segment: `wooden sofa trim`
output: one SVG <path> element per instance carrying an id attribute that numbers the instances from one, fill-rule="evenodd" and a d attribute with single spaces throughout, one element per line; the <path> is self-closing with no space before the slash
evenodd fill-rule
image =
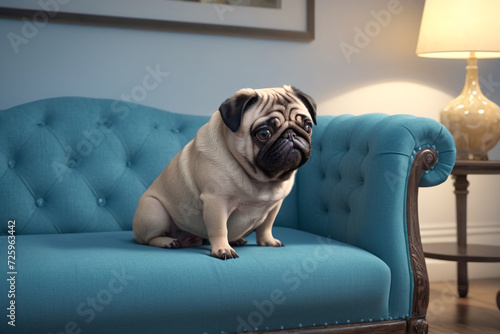
<path id="1" fill-rule="evenodd" d="M 409 249 L 414 281 L 414 286 L 412 310 L 411 316 L 408 320 L 408 333 L 428 333 L 428 325 L 425 318 L 429 301 L 429 281 L 421 239 L 418 214 L 418 193 L 420 180 L 423 173 L 437 164 L 438 160 L 438 153 L 432 148 L 424 148 L 417 153 L 414 159 L 410 172 L 408 184 L 406 210 L 407 208 L 407 227 L 409 242 Z"/>
<path id="2" fill-rule="evenodd" d="M 414 285 L 412 312 L 411 316 L 404 320 L 390 320 L 375 322 L 331 325 L 325 326 L 297 328 L 295 329 L 249 332 L 244 333 L 257 333 L 324 334 L 335 334 L 342 333 L 351 334 L 372 333 L 376 334 L 389 333 L 428 334 L 428 325 L 425 318 L 429 301 L 429 283 L 427 269 L 421 240 L 418 213 L 418 194 L 420 181 L 423 173 L 435 166 L 438 161 L 438 153 L 431 147 L 422 149 L 416 153 L 410 170 L 407 189 L 406 213 L 410 260 L 413 273 Z"/>
<path id="3" fill-rule="evenodd" d="M 282 330 L 277 330 L 257 332 L 243 332 L 246 333 L 259 333 L 302 334 L 364 334 L 368 333 L 373 334 L 387 334 L 406 333 L 407 323 L 405 320 L 388 320 L 388 321 L 347 324 L 332 325 L 324 326 L 310 327 Z"/>

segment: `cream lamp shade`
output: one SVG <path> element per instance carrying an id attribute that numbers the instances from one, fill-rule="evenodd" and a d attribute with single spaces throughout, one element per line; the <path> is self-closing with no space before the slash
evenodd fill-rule
<path id="1" fill-rule="evenodd" d="M 469 57 L 470 52 L 475 52 L 476 58 L 500 58 L 500 0 L 426 0 L 420 30 L 416 53 L 421 57 L 440 58 L 458 58 L 465 59 Z"/>
<path id="2" fill-rule="evenodd" d="M 465 84 L 461 94 L 445 106 L 440 113 L 440 122 L 446 126 L 453 136 L 457 150 L 457 160 L 488 160 L 487 152 L 496 145 L 500 137 L 500 107 L 485 97 L 480 89 L 477 62 L 477 58 L 500 58 L 500 0 L 426 0 L 423 13 L 416 53 L 420 57 L 439 58 L 462 58 L 467 60 Z"/>

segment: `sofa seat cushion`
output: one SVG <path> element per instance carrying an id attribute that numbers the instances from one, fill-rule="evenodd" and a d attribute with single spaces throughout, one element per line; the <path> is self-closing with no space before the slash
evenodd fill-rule
<path id="1" fill-rule="evenodd" d="M 209 245 L 193 248 L 168 250 L 136 244 L 131 231 L 67 234 L 19 235 L 16 240 L 17 261 L 16 292 L 16 328 L 18 333 L 200 333 L 211 333 L 303 327 L 328 324 L 379 320 L 388 318 L 391 275 L 389 267 L 373 254 L 343 243 L 298 230 L 275 226 L 273 234 L 285 244 L 283 248 L 257 247 L 254 234 L 248 237 L 248 245 L 237 249 L 240 259 L 222 261 L 209 256 Z M 8 291 L 7 282 L 3 280 L 0 291 Z M 1 237 L 0 244 L 6 245 L 6 237 Z"/>

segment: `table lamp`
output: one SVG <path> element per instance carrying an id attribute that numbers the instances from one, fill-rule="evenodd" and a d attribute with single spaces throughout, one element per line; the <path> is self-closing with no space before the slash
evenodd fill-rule
<path id="1" fill-rule="evenodd" d="M 478 58 L 500 58 L 500 0 L 426 0 L 424 8 L 416 52 L 418 56 L 434 58 L 467 59 L 465 85 L 460 95 L 445 106 L 440 112 L 440 122 L 447 127 L 453 136 L 457 150 L 457 160 L 488 160 L 487 152 L 494 147 L 500 138 L 500 107 L 484 96 L 480 89 L 477 62 Z"/>

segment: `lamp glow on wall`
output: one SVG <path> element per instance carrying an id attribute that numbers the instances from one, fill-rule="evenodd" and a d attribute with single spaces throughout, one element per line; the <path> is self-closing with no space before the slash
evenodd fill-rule
<path id="1" fill-rule="evenodd" d="M 479 86 L 479 82 L 477 62 L 477 58 L 500 58 L 500 0 L 426 0 L 424 8 L 416 52 L 418 56 L 434 58 L 467 59 L 465 85 L 460 95 L 445 106 L 440 113 L 440 122 L 450 130 L 454 138 L 457 150 L 457 159 L 464 160 L 487 160 L 487 152 L 494 147 L 500 138 L 500 107 L 484 96 Z"/>

